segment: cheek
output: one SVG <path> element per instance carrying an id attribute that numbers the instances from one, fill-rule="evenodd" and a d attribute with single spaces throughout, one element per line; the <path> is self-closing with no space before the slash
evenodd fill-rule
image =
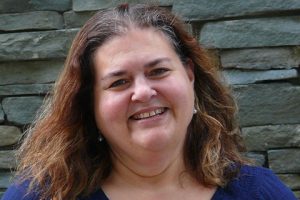
<path id="1" fill-rule="evenodd" d="M 122 118 L 126 116 L 127 105 L 128 105 L 127 99 L 125 95 L 117 94 L 103 94 L 95 98 L 95 111 L 97 124 L 101 126 L 101 127 L 105 126 L 109 126 L 114 123 L 114 122 L 119 123 Z"/>
<path id="2" fill-rule="evenodd" d="M 163 85 L 161 85 L 161 88 L 164 92 L 161 93 L 165 95 L 164 96 L 174 103 L 179 104 L 184 107 L 189 107 L 192 102 L 193 105 L 194 100 L 194 96 L 193 83 L 183 78 L 175 78 L 171 80 L 170 80 Z"/>

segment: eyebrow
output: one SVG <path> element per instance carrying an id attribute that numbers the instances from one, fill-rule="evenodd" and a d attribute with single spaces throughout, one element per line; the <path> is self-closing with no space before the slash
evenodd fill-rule
<path id="1" fill-rule="evenodd" d="M 154 67 L 156 65 L 162 62 L 170 62 L 170 59 L 166 57 L 161 57 L 163 58 L 158 58 L 149 62 L 143 65 L 145 66 L 142 67 L 149 68 Z M 102 78 L 101 79 L 101 80 L 105 80 L 113 77 L 118 77 L 122 76 L 127 73 L 127 71 L 122 69 L 123 70 L 119 70 L 113 71 L 109 73 Z"/>

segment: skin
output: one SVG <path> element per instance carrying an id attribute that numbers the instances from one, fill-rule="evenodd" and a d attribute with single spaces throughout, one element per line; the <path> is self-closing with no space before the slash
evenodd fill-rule
<path id="1" fill-rule="evenodd" d="M 111 199 L 124 199 L 124 191 L 130 199 L 140 199 L 171 198 L 176 199 L 180 197 L 179 190 L 184 198 L 197 192 L 208 195 L 208 200 L 214 190 L 204 188 L 185 172 L 183 161 L 183 145 L 189 124 L 193 116 L 194 98 L 194 92 L 193 85 L 194 81 L 193 66 L 190 61 L 184 66 L 170 43 L 162 33 L 151 28 L 142 29 L 131 27 L 124 35 L 114 37 L 98 48 L 94 55 L 95 71 L 94 103 L 96 124 L 111 148 L 113 164 L 113 172 L 102 187 Z"/>

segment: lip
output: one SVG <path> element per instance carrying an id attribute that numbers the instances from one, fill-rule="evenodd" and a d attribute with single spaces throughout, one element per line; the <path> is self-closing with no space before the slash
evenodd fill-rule
<path id="1" fill-rule="evenodd" d="M 139 121 L 149 119 L 156 117 L 157 117 L 164 114 L 167 110 L 169 108 L 165 107 L 148 107 L 150 108 L 145 108 L 138 111 L 132 114 L 132 115 L 128 118 L 132 120 Z M 145 115 L 145 118 L 139 119 L 137 119 L 137 116 L 143 114 Z M 155 115 L 151 116 L 148 116 L 148 118 L 146 113 L 152 113 L 155 112 Z"/>

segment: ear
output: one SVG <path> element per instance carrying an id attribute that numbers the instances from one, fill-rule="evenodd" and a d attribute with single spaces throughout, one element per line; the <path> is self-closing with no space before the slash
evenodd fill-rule
<path id="1" fill-rule="evenodd" d="M 188 57 L 186 64 L 185 63 L 185 68 L 187 72 L 187 74 L 191 82 L 194 82 L 195 77 L 194 72 L 194 65 L 193 61 L 189 58 Z"/>

